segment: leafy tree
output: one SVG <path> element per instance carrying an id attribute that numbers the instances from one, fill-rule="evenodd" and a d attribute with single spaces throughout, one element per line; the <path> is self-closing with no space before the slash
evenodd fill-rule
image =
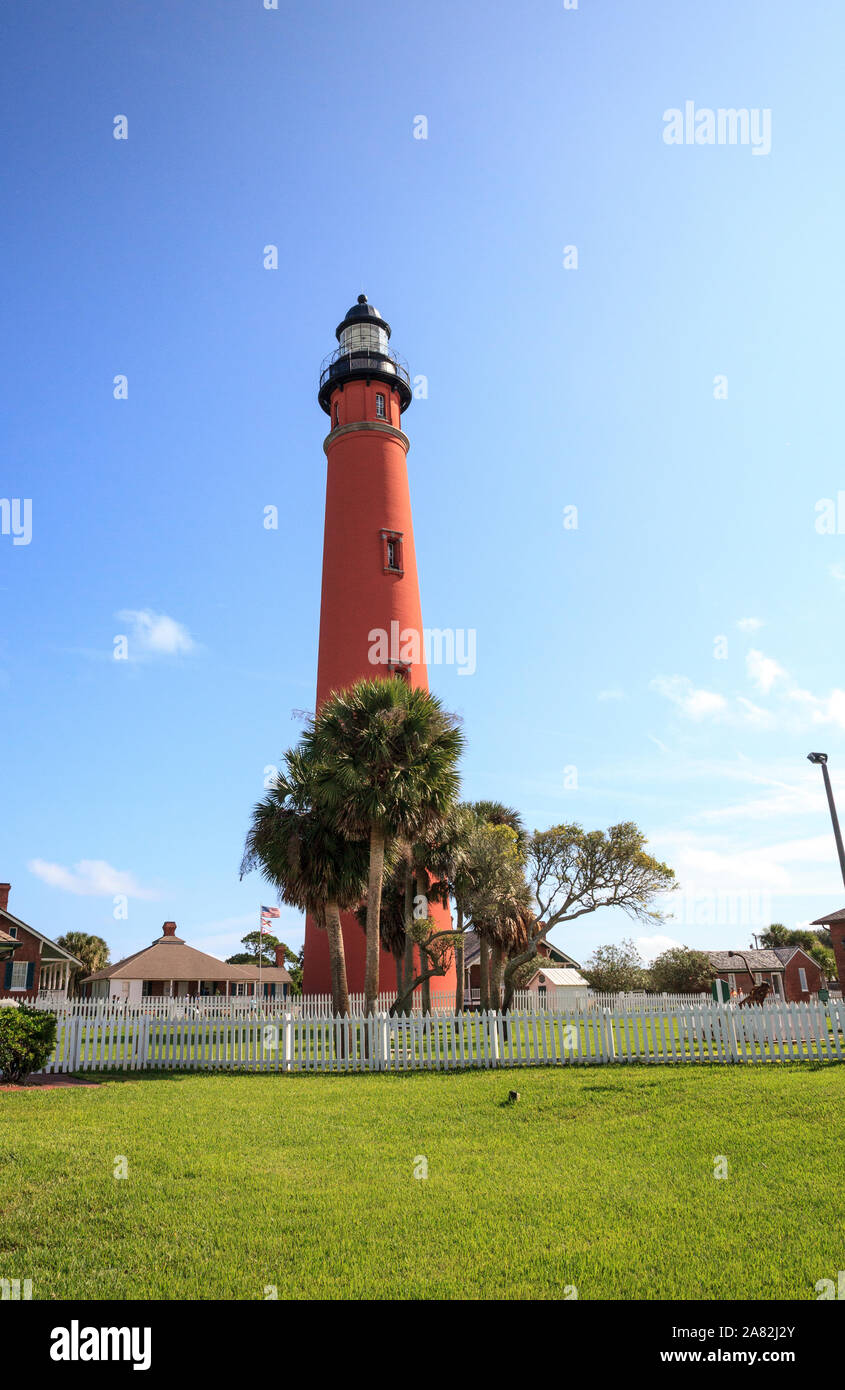
<path id="1" fill-rule="evenodd" d="M 261 965 L 266 966 L 274 966 L 276 962 L 275 950 L 277 946 L 281 947 L 286 968 L 295 967 L 299 957 L 287 944 L 270 935 L 264 935 L 263 940 L 265 947 L 261 957 Z M 255 948 L 251 951 L 239 952 L 225 959 L 227 964 L 258 964 L 258 958 Z M 259 933 L 250 933 L 250 937 L 259 936 Z M 272 947 L 272 954 L 267 953 Z"/>
<path id="2" fill-rule="evenodd" d="M 282 944 L 274 935 L 254 930 L 241 938 L 242 943 L 247 949 L 228 958 L 226 963 L 235 964 L 250 964 L 266 966 L 275 966 L 275 947 Z"/>
<path id="3" fill-rule="evenodd" d="M 661 993 L 699 993 L 708 991 L 714 977 L 714 971 L 706 953 L 683 946 L 676 946 L 666 950 L 654 960 L 648 973 L 649 988 Z"/>
<path id="4" fill-rule="evenodd" d="M 581 972 L 595 991 L 612 993 L 645 989 L 647 978 L 643 963 L 633 939 L 625 939 L 619 942 L 597 947 L 592 956 L 582 967 Z"/>
<path id="5" fill-rule="evenodd" d="M 304 949 L 304 943 L 297 952 L 287 950 L 285 955 L 286 967 L 291 977 L 291 995 L 301 995 L 303 991 Z"/>
<path id="6" fill-rule="evenodd" d="M 458 761 L 464 743 L 463 734 L 436 697 L 395 677 L 361 681 L 325 701 L 302 742 L 316 769 L 317 798 L 332 824 L 352 840 L 369 840 L 369 867 L 367 893 L 365 1011 L 373 1012 L 379 993 L 380 914 L 387 845 L 395 838 L 412 842 L 429 826 L 446 815 L 454 803 L 459 786 Z"/>
<path id="7" fill-rule="evenodd" d="M 105 968 L 110 962 L 110 952 L 106 941 L 99 936 L 77 931 L 72 931 L 57 938 L 57 944 L 81 961 L 83 965 L 70 967 L 69 993 L 75 995 L 81 992 L 81 980 Z"/>
<path id="8" fill-rule="evenodd" d="M 528 875 L 537 913 L 527 947 L 509 960 L 505 969 L 503 1010 L 509 1009 L 519 968 L 537 954 L 537 946 L 555 925 L 574 920 L 601 907 L 620 907 L 630 918 L 652 925 L 662 921 L 664 914 L 653 906 L 654 898 L 676 888 L 674 871 L 645 852 L 646 838 L 633 822 L 625 822 L 601 831 L 585 832 L 578 824 L 563 824 L 533 834 L 528 845 Z"/>
<path id="9" fill-rule="evenodd" d="M 788 929 L 783 923 L 773 923 L 759 936 L 761 947 L 769 948 L 797 946 L 803 948 L 816 962 L 828 978 L 836 978 L 836 965 L 832 945 L 832 939 L 828 928 L 813 929 L 809 928 Z"/>

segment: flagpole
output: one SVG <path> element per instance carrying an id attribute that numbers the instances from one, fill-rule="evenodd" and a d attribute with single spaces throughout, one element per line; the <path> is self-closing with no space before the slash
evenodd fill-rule
<path id="1" fill-rule="evenodd" d="M 263 912 L 260 907 L 259 938 L 258 989 L 259 998 L 263 1000 L 262 987 L 262 972 L 263 950 Z"/>

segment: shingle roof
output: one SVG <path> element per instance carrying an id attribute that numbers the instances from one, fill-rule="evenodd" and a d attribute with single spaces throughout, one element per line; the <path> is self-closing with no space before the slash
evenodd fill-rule
<path id="1" fill-rule="evenodd" d="M 816 965 L 817 963 L 806 949 L 798 945 L 792 945 L 790 946 L 773 948 L 778 957 L 786 965 L 796 952 L 799 952 Z"/>
<path id="2" fill-rule="evenodd" d="M 268 983 L 276 982 L 291 983 L 291 977 L 288 971 L 283 967 L 271 966 L 261 966 L 261 980 Z M 257 965 L 249 965 L 243 964 L 237 967 L 243 977 L 257 981 L 259 977 L 259 969 Z"/>
<path id="3" fill-rule="evenodd" d="M 475 963 L 480 953 L 480 939 L 472 929 L 464 934 L 464 964 L 467 966 Z M 544 943 L 549 946 L 552 956 L 559 964 L 576 969 L 580 968 L 578 962 L 559 947 L 548 941 Z"/>
<path id="4" fill-rule="evenodd" d="M 240 981 L 258 977 L 247 973 L 250 967 L 231 965 L 185 944 L 179 937 L 163 936 L 148 947 L 112 965 L 85 978 L 84 983 L 107 979 L 204 980 Z"/>
<path id="5" fill-rule="evenodd" d="M 845 909 L 841 909 L 817 919 L 810 925 L 825 925 L 845 921 Z"/>
<path id="6" fill-rule="evenodd" d="M 0 920 L 9 922 L 26 931 L 48 946 L 60 956 L 76 965 L 83 964 L 72 953 L 25 922 L 15 916 L 6 909 L 0 909 Z M 0 935 L 6 934 L 0 931 Z"/>
<path id="7" fill-rule="evenodd" d="M 727 951 L 710 951 L 706 953 L 713 968 L 718 972 L 745 973 L 749 967 L 753 971 L 783 971 L 784 965 L 774 949 L 749 949 L 740 956 Z"/>

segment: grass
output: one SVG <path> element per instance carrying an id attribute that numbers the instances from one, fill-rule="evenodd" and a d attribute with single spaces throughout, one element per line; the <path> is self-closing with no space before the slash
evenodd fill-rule
<path id="1" fill-rule="evenodd" d="M 0 1278 L 33 1279 L 33 1298 L 262 1299 L 273 1284 L 280 1298 L 559 1298 L 574 1284 L 581 1299 L 816 1299 L 815 1283 L 841 1269 L 845 1154 L 840 1136 L 845 1105 L 845 1068 L 785 1063 L 775 1068 L 647 1067 L 380 1075 L 146 1075 L 102 1081 L 96 1088 L 0 1094 Z M 718 1154 L 728 1158 L 728 1179 L 713 1178 Z M 128 1179 L 113 1177 L 117 1155 L 128 1160 Z M 418 1155 L 429 1163 L 426 1181 L 413 1177 Z M 510 1088 L 522 1092 L 518 1104 L 506 1104 Z"/>

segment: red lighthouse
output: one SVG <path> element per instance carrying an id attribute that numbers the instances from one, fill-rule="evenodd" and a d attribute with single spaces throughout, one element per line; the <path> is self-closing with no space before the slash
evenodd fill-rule
<path id="1" fill-rule="evenodd" d="M 410 441 L 401 428 L 401 417 L 413 398 L 406 366 L 390 347 L 391 327 L 362 293 L 336 329 L 339 346 L 323 363 L 318 400 L 331 422 L 323 447 L 327 457 L 327 474 L 317 688 L 317 707 L 332 693 L 366 677 L 391 674 L 416 686 L 428 687 L 406 458 Z M 306 995 L 331 991 L 327 935 L 308 917 L 306 924 L 303 990 Z M 364 990 L 365 935 L 353 914 L 342 915 L 349 992 Z M 396 978 L 392 956 L 381 951 L 380 988 L 392 991 Z M 449 975 L 431 980 L 432 995 L 455 988 L 454 968 Z M 432 906 L 431 912 L 446 928 L 450 923 L 446 909 Z"/>

